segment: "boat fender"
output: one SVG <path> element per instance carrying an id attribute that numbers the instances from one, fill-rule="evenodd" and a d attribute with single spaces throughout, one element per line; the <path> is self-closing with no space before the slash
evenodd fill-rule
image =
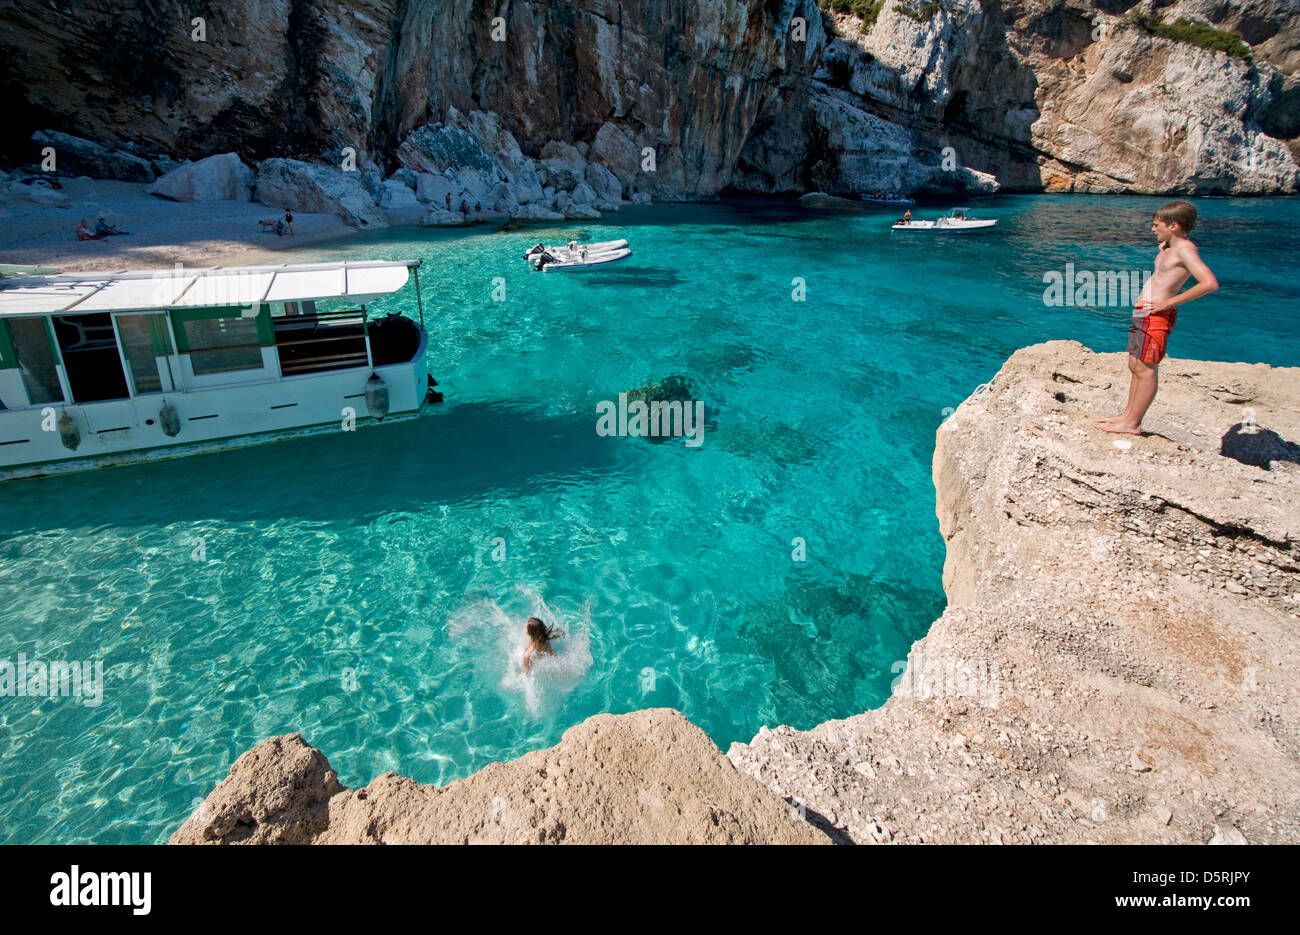
<path id="1" fill-rule="evenodd" d="M 371 415 L 381 420 L 389 413 L 389 392 L 384 380 L 376 373 L 372 372 L 365 385 L 364 393 L 367 407 Z"/>
<path id="2" fill-rule="evenodd" d="M 159 412 L 159 419 L 163 433 L 169 437 L 175 437 L 180 433 L 181 427 L 178 413 L 175 407 L 166 402 Z"/>
<path id="3" fill-rule="evenodd" d="M 58 430 L 63 445 L 70 450 L 77 450 L 81 441 L 81 435 L 73 419 L 65 408 L 57 423 Z"/>

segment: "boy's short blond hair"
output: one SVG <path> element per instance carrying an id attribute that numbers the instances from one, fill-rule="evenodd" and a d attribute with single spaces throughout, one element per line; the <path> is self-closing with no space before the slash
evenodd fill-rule
<path id="1" fill-rule="evenodd" d="M 1156 211 L 1154 217 L 1166 224 L 1178 224 L 1183 233 L 1190 233 L 1197 219 L 1197 210 L 1192 204 L 1186 201 L 1174 201 L 1164 205 Z"/>

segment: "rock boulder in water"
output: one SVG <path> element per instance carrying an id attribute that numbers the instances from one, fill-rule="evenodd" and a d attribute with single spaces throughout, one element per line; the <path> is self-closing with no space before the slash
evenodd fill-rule
<path id="1" fill-rule="evenodd" d="M 739 843 L 828 844 L 829 838 L 763 785 L 733 767 L 703 731 L 675 710 L 660 708 L 621 715 L 599 714 L 566 731 L 559 744 L 506 763 L 496 763 L 444 787 L 423 785 L 389 771 L 358 791 L 343 788 L 324 755 L 295 734 L 269 738 L 242 755 L 200 808 L 170 837 L 171 844 L 428 844 L 441 843 L 706 844 Z"/>

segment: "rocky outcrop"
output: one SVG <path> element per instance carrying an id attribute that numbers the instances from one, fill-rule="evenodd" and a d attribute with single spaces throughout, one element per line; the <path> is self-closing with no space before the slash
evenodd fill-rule
<path id="1" fill-rule="evenodd" d="M 995 175 L 1004 188 L 1025 190 L 1175 193 L 1270 192 L 1298 190 L 1300 176 L 1293 150 L 1300 151 L 1300 92 L 1295 73 L 1300 44 L 1293 11 L 1275 0 L 1253 0 L 1248 9 L 1211 0 L 1188 0 L 1148 13 L 1153 22 L 1173 24 L 1181 17 L 1201 17 L 1261 43 L 1250 59 L 1153 33 L 1125 13 L 1129 3 L 953 0 L 927 5 L 901 0 L 884 3 L 874 24 L 864 33 L 855 17 L 836 17 L 841 35 L 827 45 L 813 87 L 813 100 L 830 98 L 838 103 L 813 109 L 820 132 L 844 137 L 848 145 L 809 150 L 809 157 L 830 164 L 828 191 L 850 190 L 856 160 L 849 159 L 847 174 L 836 171 L 836 160 L 869 148 L 881 133 L 862 133 L 859 110 L 892 124 L 909 137 L 910 146 L 896 139 L 889 151 L 912 153 L 916 185 L 923 189 L 959 188 L 968 166 Z M 761 164 L 765 150 L 791 144 L 759 139 L 750 143 L 751 158 Z M 776 137 L 790 136 L 778 124 Z"/>
<path id="2" fill-rule="evenodd" d="M 300 212 L 331 214 L 356 228 L 379 229 L 389 226 L 383 212 L 364 184 L 362 173 L 306 163 L 298 160 L 275 158 L 260 163 L 257 178 L 257 199 L 268 206 Z"/>
<path id="3" fill-rule="evenodd" d="M 961 404 L 938 430 L 934 469 L 940 529 L 948 546 L 943 578 L 949 607 L 913 649 L 891 697 L 882 708 L 805 731 L 779 726 L 729 750 L 730 760 L 783 796 L 804 804 L 856 842 L 1000 842 L 1295 843 L 1300 837 L 1300 448 L 1300 369 L 1168 359 L 1162 366 L 1160 391 L 1141 437 L 1110 435 L 1092 428 L 1091 416 L 1122 409 L 1128 381 L 1123 354 L 1096 354 L 1076 343 L 1057 341 L 1017 351 L 987 386 Z"/>
<path id="4" fill-rule="evenodd" d="M 183 164 L 162 176 L 145 188 L 145 192 L 172 200 L 184 202 L 197 201 L 203 202 L 229 200 L 248 201 L 255 183 L 255 174 L 233 153 L 226 153 Z"/>
<path id="5" fill-rule="evenodd" d="M 121 147 L 106 145 L 57 131 L 46 130 L 32 133 L 33 155 L 39 154 L 37 161 L 43 161 L 47 155 L 52 157 L 53 168 L 52 173 L 67 176 L 85 176 L 133 182 L 152 182 L 157 174 L 151 162 Z"/>
<path id="6" fill-rule="evenodd" d="M 703 732 L 675 710 L 655 709 L 624 715 L 598 715 L 566 731 L 559 745 L 504 764 L 492 764 L 470 777 L 437 789 L 387 772 L 359 791 L 344 790 L 322 754 L 296 734 L 267 739 L 237 759 L 228 776 L 170 839 L 172 844 L 553 843 L 597 844 L 828 843 L 829 838 L 757 782 L 733 768 Z"/>

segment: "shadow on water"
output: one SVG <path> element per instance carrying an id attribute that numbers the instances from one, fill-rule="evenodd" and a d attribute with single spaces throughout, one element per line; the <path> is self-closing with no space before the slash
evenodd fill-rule
<path id="1" fill-rule="evenodd" d="M 628 286 L 637 286 L 659 288 L 670 288 L 687 282 L 675 269 L 668 267 L 623 267 L 606 270 L 585 272 L 584 281 L 601 285 Z"/>
<path id="2" fill-rule="evenodd" d="M 413 421 L 365 426 L 357 430 L 289 439 L 242 449 L 70 474 L 2 482 L 7 506 L 0 518 L 0 538 L 49 528 L 155 527 L 199 519 L 278 521 L 290 517 L 319 521 L 364 522 L 376 516 L 447 504 L 463 504 L 486 498 L 525 495 L 544 488 L 577 483 L 593 475 L 613 471 L 629 447 L 595 434 L 593 419 L 585 415 L 555 416 L 495 403 L 475 403 L 437 410 Z"/>

